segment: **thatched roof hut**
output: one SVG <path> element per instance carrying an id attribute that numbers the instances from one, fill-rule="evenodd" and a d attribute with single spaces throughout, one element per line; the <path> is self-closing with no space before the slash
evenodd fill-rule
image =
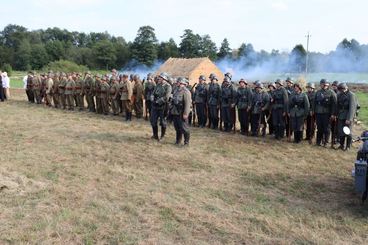
<path id="1" fill-rule="evenodd" d="M 222 79 L 223 81 L 224 75 L 216 65 L 208 58 L 192 58 L 188 59 L 182 58 L 169 58 L 156 72 L 156 74 L 160 74 L 161 72 L 165 72 L 169 74 L 172 78 L 184 77 L 189 79 L 191 85 L 197 82 L 200 75 L 205 75 L 207 78 L 207 82 L 209 81 L 208 78 L 211 73 L 215 73 L 221 83 Z"/>

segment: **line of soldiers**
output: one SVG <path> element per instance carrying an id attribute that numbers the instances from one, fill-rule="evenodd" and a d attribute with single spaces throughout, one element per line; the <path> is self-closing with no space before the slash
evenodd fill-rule
<path id="1" fill-rule="evenodd" d="M 356 97 L 348 88 L 347 84 L 334 82 L 331 87 L 328 81 L 323 78 L 320 82 L 320 89 L 316 91 L 314 83 L 307 83 L 307 91 L 303 92 L 303 85 L 289 78 L 284 81 L 278 79 L 273 83 L 268 83 L 267 88 L 259 81 L 250 84 L 242 78 L 237 84 L 232 81 L 231 73 L 226 73 L 224 79 L 220 85 L 216 74 L 210 74 L 208 85 L 206 76 L 201 75 L 195 85 L 190 87 L 188 79 L 180 77 L 174 81 L 166 72 L 156 76 L 149 74 L 142 82 L 138 75 L 117 74 L 116 70 L 112 70 L 112 74 L 103 76 L 99 75 L 92 76 L 91 72 L 86 72 L 83 77 L 78 73 L 51 73 L 38 75 L 31 72 L 28 75 L 26 90 L 29 102 L 41 104 L 43 100 L 47 106 L 64 109 L 73 110 L 77 107 L 80 111 L 85 110 L 85 100 L 89 111 L 107 115 L 111 113 L 115 115 L 124 114 L 126 121 L 131 121 L 133 110 L 138 119 L 144 115 L 147 121 L 149 117 L 152 128 L 152 139 L 159 140 L 165 137 L 168 122 L 173 122 L 176 132 L 176 144 L 180 145 L 184 135 L 184 145 L 188 145 L 190 137 L 190 125 L 215 129 L 219 129 L 226 132 L 236 131 L 236 122 L 240 123 L 240 134 L 250 136 L 266 136 L 267 126 L 270 134 L 278 141 L 286 136 L 289 141 L 294 134 L 294 143 L 302 142 L 304 129 L 306 125 L 306 140 L 312 143 L 317 125 L 316 146 L 327 146 L 331 137 L 331 146 L 339 142 L 340 148 L 345 150 L 350 148 L 352 140 L 350 136 L 345 136 L 342 130 L 344 126 L 352 127 L 358 104 Z M 161 125 L 161 135 L 157 134 Z"/>

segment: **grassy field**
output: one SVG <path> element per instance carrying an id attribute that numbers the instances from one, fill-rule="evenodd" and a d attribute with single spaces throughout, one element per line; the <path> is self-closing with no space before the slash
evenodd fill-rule
<path id="1" fill-rule="evenodd" d="M 193 129 L 190 148 L 174 147 L 174 130 L 170 126 L 168 136 L 160 143 L 150 140 L 151 132 L 149 124 L 145 121 L 122 122 L 122 118 L 52 109 L 26 103 L 24 91 L 12 91 L 12 100 L 0 105 L 2 118 L 0 166 L 0 244 L 224 244 L 367 244 L 368 206 L 360 204 L 358 196 L 354 194 L 351 172 L 357 144 L 351 152 L 336 151 L 328 148 L 318 148 L 305 142 L 300 145 L 284 142 L 276 144 L 272 139 L 255 139 L 203 129 Z"/>
<path id="2" fill-rule="evenodd" d="M 368 125 L 368 94 L 366 93 L 359 92 L 355 94 L 357 95 L 357 96 L 361 107 L 359 115 L 359 120 L 360 120 L 366 125 Z"/>

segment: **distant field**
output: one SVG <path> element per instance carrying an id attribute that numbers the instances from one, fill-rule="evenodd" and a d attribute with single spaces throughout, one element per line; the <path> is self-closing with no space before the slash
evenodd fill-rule
<path id="1" fill-rule="evenodd" d="M 359 115 L 359 120 L 363 122 L 364 124 L 364 125 L 368 126 L 368 94 L 366 93 L 359 92 L 357 93 L 356 93 L 361 107 Z"/>

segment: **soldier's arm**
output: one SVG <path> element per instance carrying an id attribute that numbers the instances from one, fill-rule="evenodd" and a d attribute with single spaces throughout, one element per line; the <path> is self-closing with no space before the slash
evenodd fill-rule
<path id="1" fill-rule="evenodd" d="M 189 113 L 190 113 L 192 101 L 191 97 L 191 93 L 188 91 L 184 93 L 184 110 L 183 115 L 184 117 L 188 117 Z"/>
<path id="2" fill-rule="evenodd" d="M 284 107 L 284 112 L 287 113 L 289 112 L 289 99 L 288 94 L 285 88 L 283 91 Z"/>
<path id="3" fill-rule="evenodd" d="M 305 93 L 304 95 L 304 101 L 305 111 L 304 115 L 306 119 L 307 115 L 308 117 L 310 105 L 308 97 Z"/>
<path id="4" fill-rule="evenodd" d="M 172 87 L 169 85 L 167 86 L 166 87 L 165 102 L 168 102 L 171 96 L 172 91 Z M 190 96 L 190 93 L 189 94 Z"/>
<path id="5" fill-rule="evenodd" d="M 337 97 L 335 92 L 332 92 L 331 95 L 331 114 L 334 116 L 338 115 L 337 114 Z"/>
<path id="6" fill-rule="evenodd" d="M 353 120 L 356 113 L 357 103 L 356 97 L 355 94 L 354 94 L 350 92 L 349 109 L 347 116 L 347 120 L 350 121 L 351 124 Z"/>
<path id="7" fill-rule="evenodd" d="M 129 81 L 127 81 L 127 85 L 128 95 L 128 100 L 130 100 L 131 102 L 133 94 L 133 90 L 132 83 Z"/>
<path id="8" fill-rule="evenodd" d="M 270 106 L 270 98 L 268 93 L 266 92 L 264 93 L 265 97 L 264 98 L 265 104 L 262 109 L 264 112 L 264 110 L 268 110 Z"/>

